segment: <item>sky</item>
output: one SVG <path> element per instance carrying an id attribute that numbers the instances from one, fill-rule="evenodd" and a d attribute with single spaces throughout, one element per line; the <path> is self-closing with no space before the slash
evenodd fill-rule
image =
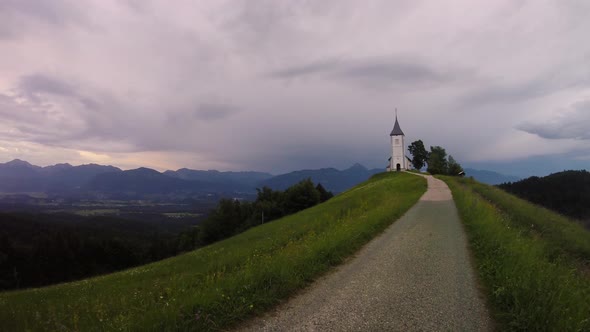
<path id="1" fill-rule="evenodd" d="M 403 0 L 242 1 L 56 0 L 1 0 L 0 5 L 0 163 L 19 158 L 41 166 L 64 162 L 108 164 L 128 169 L 144 166 L 160 170 L 183 168 L 283 172 L 324 167 L 345 168 L 357 162 L 369 167 L 385 167 L 390 153 L 390 134 L 395 118 L 395 108 L 408 144 L 420 138 L 427 146 L 441 145 L 460 163 L 517 175 L 542 174 L 563 169 L 590 168 L 590 2 L 586 0 L 407 1 Z"/>

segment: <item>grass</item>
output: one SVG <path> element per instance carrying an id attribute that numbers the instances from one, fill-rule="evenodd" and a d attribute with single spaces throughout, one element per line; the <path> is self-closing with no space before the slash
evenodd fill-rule
<path id="1" fill-rule="evenodd" d="M 8 331 L 37 330 L 74 330 L 93 331 L 114 330 L 135 331 L 218 330 L 233 326 L 252 316 L 263 312 L 293 294 L 333 266 L 341 262 L 406 212 L 426 190 L 426 181 L 422 178 L 402 173 L 382 173 L 325 203 L 301 212 L 255 228 L 231 238 L 177 257 L 121 272 L 87 280 L 48 287 L 0 294 L 0 329 Z"/>
<path id="2" fill-rule="evenodd" d="M 409 169 L 411 170 L 407 170 L 407 172 L 415 173 L 417 174 L 430 175 L 430 173 L 426 171 L 422 171 L 414 169 Z"/>
<path id="3" fill-rule="evenodd" d="M 441 177 L 451 188 L 455 202 L 465 226 L 480 278 L 483 283 L 497 322 L 501 330 L 562 331 L 590 331 L 590 279 L 585 268 L 590 260 L 590 233 L 574 222 L 562 216 L 522 200 L 499 189 L 467 179 Z"/>

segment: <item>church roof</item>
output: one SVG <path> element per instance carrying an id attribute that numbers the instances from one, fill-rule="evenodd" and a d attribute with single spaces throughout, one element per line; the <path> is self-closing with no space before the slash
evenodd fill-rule
<path id="1" fill-rule="evenodd" d="M 390 135 L 390 136 L 403 135 L 404 135 L 403 131 L 401 129 L 398 121 L 396 116 L 395 124 L 393 129 Z"/>

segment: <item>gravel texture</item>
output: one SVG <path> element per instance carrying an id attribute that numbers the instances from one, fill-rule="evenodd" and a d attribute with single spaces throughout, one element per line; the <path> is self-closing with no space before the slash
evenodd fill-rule
<path id="1" fill-rule="evenodd" d="M 482 296 L 478 290 L 467 247 L 467 241 L 448 187 L 440 180 L 427 176 L 428 190 L 416 205 L 384 232 L 360 250 L 355 257 L 318 280 L 310 286 L 268 314 L 254 319 L 240 328 L 244 331 L 486 331 L 492 329 L 492 324 Z"/>

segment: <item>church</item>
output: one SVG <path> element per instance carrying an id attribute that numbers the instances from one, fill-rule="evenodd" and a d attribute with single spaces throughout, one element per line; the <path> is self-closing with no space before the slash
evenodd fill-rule
<path id="1" fill-rule="evenodd" d="M 397 111 L 396 115 L 394 127 L 390 134 L 391 140 L 391 151 L 392 153 L 387 167 L 387 171 L 403 171 L 411 169 L 411 159 L 405 155 L 406 150 L 405 145 L 405 136 L 399 124 L 397 117 Z"/>

